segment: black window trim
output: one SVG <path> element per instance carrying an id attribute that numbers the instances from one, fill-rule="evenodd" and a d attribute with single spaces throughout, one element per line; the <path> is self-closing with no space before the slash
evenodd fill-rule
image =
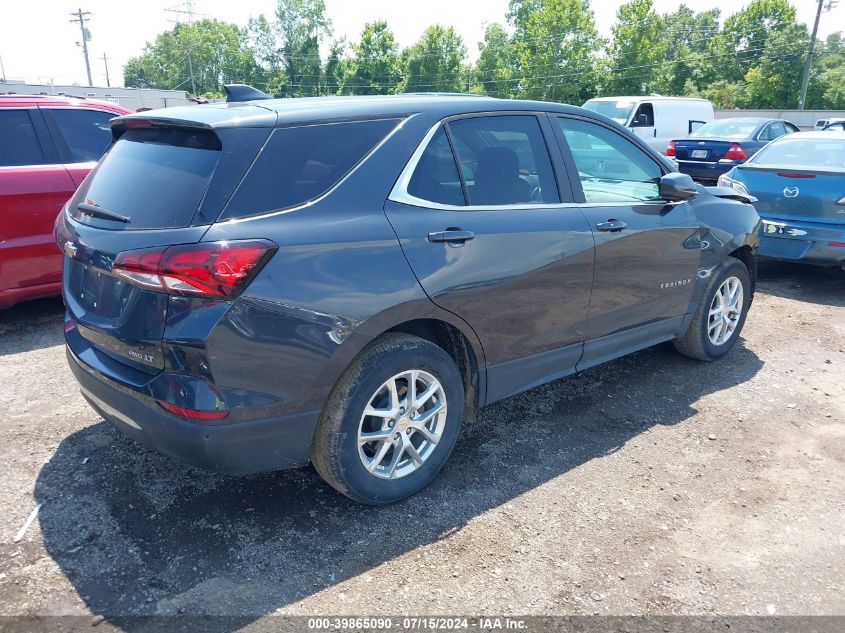
<path id="1" fill-rule="evenodd" d="M 559 146 L 559 150 L 563 156 L 573 193 L 578 205 L 582 207 L 600 207 L 655 205 L 663 206 L 678 203 L 660 199 L 630 202 L 611 202 L 593 203 L 587 202 L 583 191 L 583 187 L 570 149 L 560 125 L 555 123 L 552 127 Z M 589 117 L 576 114 L 558 113 L 550 113 L 553 118 L 579 120 L 605 128 L 638 147 L 644 155 L 657 165 L 663 175 L 670 173 L 670 169 L 651 154 L 653 150 L 649 147 L 637 136 L 628 137 L 604 122 Z"/>
<path id="2" fill-rule="evenodd" d="M 25 167 L 58 167 L 63 165 L 57 150 L 49 133 L 43 116 L 38 106 L 14 106 L 0 108 L 0 112 L 15 111 L 25 111 L 29 114 L 30 120 L 34 130 L 36 138 L 44 158 L 44 162 L 30 165 L 9 165 L 0 167 L 0 169 L 18 168 Z"/>
<path id="3" fill-rule="evenodd" d="M 559 149 L 549 136 L 549 127 L 547 119 L 549 113 L 544 111 L 524 110 L 503 110 L 463 113 L 444 117 L 435 123 L 424 136 L 398 177 L 388 197 L 390 201 L 413 206 L 436 210 L 455 211 L 495 211 L 563 208 L 579 206 L 573 193 L 563 186 L 564 182 L 571 185 L 568 175 L 559 171 L 565 168 L 557 154 Z M 448 124 L 452 121 L 464 119 L 499 116 L 514 116 L 516 115 L 532 116 L 537 120 L 552 167 L 560 202 L 544 203 L 533 202 L 502 205 L 452 205 L 428 200 L 412 195 L 408 191 L 411 179 L 422 156 L 441 126 L 446 132 L 464 192 L 464 201 L 469 202 L 463 177 L 452 142 Z"/>

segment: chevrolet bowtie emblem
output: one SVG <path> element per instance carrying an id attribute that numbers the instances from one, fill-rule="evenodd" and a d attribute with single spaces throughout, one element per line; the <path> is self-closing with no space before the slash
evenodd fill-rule
<path id="1" fill-rule="evenodd" d="M 67 256 L 72 258 L 76 255 L 78 251 L 78 247 L 74 243 L 70 241 L 66 241 L 63 246 L 63 251 Z"/>

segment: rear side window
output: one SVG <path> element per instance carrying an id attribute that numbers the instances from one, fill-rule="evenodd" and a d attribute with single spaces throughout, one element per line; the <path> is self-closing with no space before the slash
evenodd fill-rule
<path id="1" fill-rule="evenodd" d="M 555 203 L 560 202 L 550 158 L 537 118 L 532 115 L 503 115 L 461 119 L 450 122 L 448 126 L 453 138 L 458 161 L 464 180 L 470 205 L 505 205 Z"/>
<path id="2" fill-rule="evenodd" d="M 68 148 L 71 162 L 97 162 L 111 143 L 112 137 L 109 121 L 117 115 L 108 112 L 89 110 L 79 108 L 67 109 L 50 109 L 49 113 L 53 118 Z"/>
<path id="3" fill-rule="evenodd" d="M 98 166 L 85 196 L 85 201 L 131 218 L 126 229 L 175 228 L 189 225 L 206 190 L 220 155 L 221 145 L 216 135 L 208 130 L 172 129 L 130 129 L 121 136 Z"/>
<path id="4" fill-rule="evenodd" d="M 255 163 L 222 215 L 221 219 L 238 218 L 265 212 L 295 207 L 320 197 L 331 189 L 363 159 L 398 123 L 400 119 L 381 119 L 281 128 L 274 131 Z"/>
<path id="5" fill-rule="evenodd" d="M 443 127 L 440 127 L 431 140 L 423 153 L 409 182 L 407 190 L 410 195 L 426 201 L 456 206 L 463 206 L 465 202 L 460 178 L 450 144 Z"/>
<path id="6" fill-rule="evenodd" d="M 20 166 L 44 164 L 45 159 L 36 135 L 29 112 L 25 110 L 0 109 L 0 166 Z"/>

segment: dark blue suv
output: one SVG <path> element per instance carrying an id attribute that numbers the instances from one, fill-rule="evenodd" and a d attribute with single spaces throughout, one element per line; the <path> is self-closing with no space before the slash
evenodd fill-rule
<path id="1" fill-rule="evenodd" d="M 367 504 L 392 502 L 416 492 L 433 479 L 454 447 L 463 420 L 485 404 L 662 341 L 673 340 L 681 353 L 708 361 L 724 356 L 736 343 L 754 292 L 759 219 L 748 198 L 733 189 L 701 188 L 620 125 L 578 107 L 457 95 L 259 100 L 146 112 L 114 119 L 112 147 L 57 219 L 56 239 L 64 254 L 67 358 L 87 400 L 105 418 L 142 443 L 181 460 L 213 470 L 241 473 L 313 465 L 334 488 Z"/>

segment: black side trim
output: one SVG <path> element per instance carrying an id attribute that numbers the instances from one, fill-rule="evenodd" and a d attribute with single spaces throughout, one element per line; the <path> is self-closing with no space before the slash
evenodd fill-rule
<path id="1" fill-rule="evenodd" d="M 583 356 L 576 369 L 580 371 L 677 337 L 682 330 L 685 317 L 681 316 L 663 319 L 601 337 L 585 343 Z"/>
<path id="2" fill-rule="evenodd" d="M 545 383 L 573 374 L 576 370 L 576 365 L 582 356 L 583 344 L 579 342 L 557 349 L 497 364 L 487 368 L 487 385 L 486 404 L 488 404 Z"/>

